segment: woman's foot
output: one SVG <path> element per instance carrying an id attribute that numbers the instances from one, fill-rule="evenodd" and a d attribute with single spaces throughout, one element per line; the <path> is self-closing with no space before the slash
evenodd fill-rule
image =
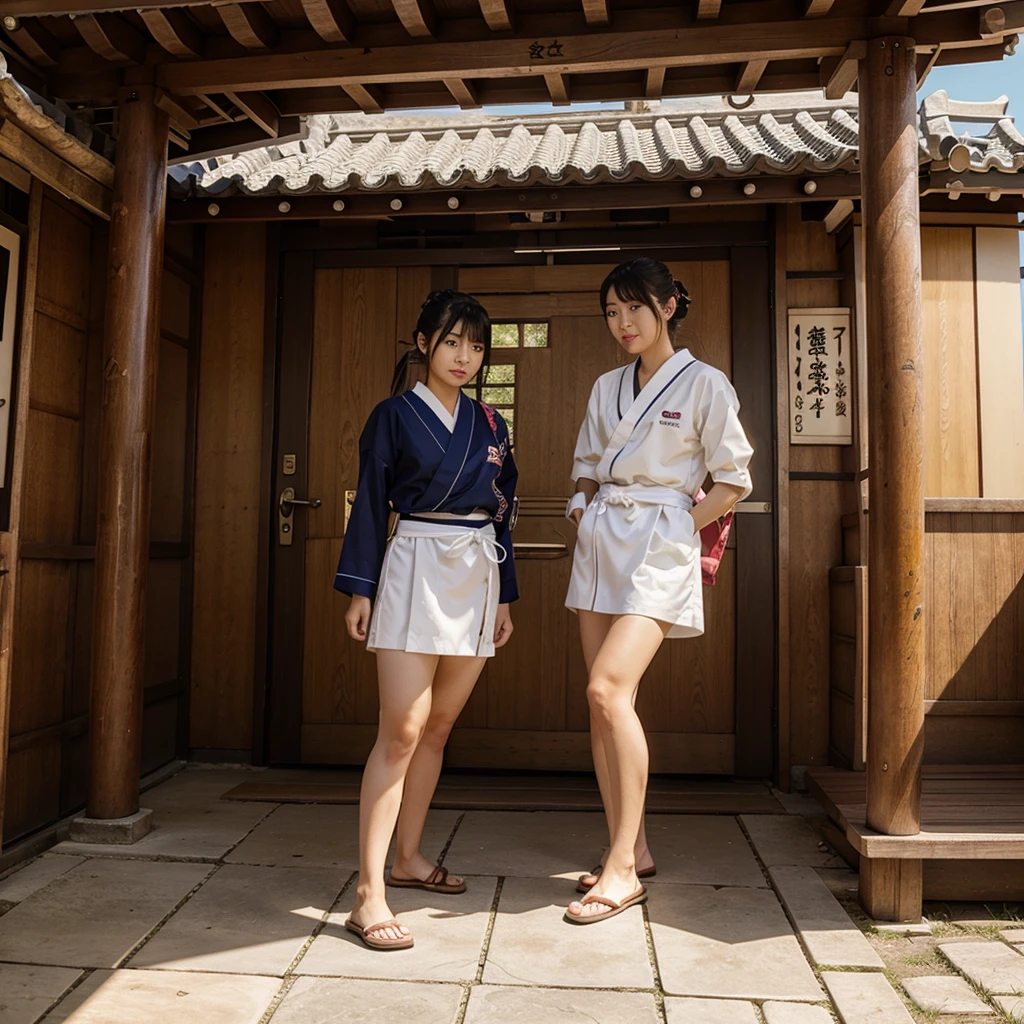
<path id="1" fill-rule="evenodd" d="M 639 876 L 645 878 L 654 876 L 656 870 L 652 855 L 648 847 L 635 852 L 635 868 Z M 589 890 L 597 884 L 607 858 L 608 850 L 603 851 L 599 870 L 580 876 L 578 880 L 580 889 Z"/>
<path id="2" fill-rule="evenodd" d="M 397 856 L 390 872 L 390 878 L 396 881 L 413 881 L 424 882 L 436 876 L 439 867 L 429 860 L 418 851 L 411 858 L 401 859 Z M 453 874 L 447 874 L 444 880 L 445 888 L 459 889 L 463 892 L 465 886 L 464 879 Z"/>
<path id="3" fill-rule="evenodd" d="M 618 904 L 635 896 L 642 887 L 635 870 L 625 871 L 610 869 L 606 865 L 596 883 L 588 893 L 587 897 L 601 897 Z M 568 906 L 567 915 L 575 919 L 584 919 L 596 914 L 606 916 L 610 905 L 595 900 L 591 902 L 575 901 Z"/>
<path id="4" fill-rule="evenodd" d="M 370 929 L 366 936 L 375 940 L 392 942 L 408 939 L 411 934 L 410 929 L 396 921 L 384 898 L 370 898 L 360 901 L 357 896 L 357 900 L 350 914 L 348 920 L 362 929 Z M 381 923 L 385 922 L 380 928 L 372 927 Z"/>

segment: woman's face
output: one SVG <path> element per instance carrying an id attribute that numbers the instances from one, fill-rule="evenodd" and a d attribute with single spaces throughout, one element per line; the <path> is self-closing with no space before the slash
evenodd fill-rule
<path id="1" fill-rule="evenodd" d="M 448 334 L 442 338 L 439 331 L 430 339 L 429 348 L 422 333 L 417 340 L 422 352 L 431 351 L 429 373 L 442 384 L 455 388 L 460 388 L 471 381 L 481 369 L 485 351 L 483 343 L 468 335 L 463 335 L 463 324 L 460 320 Z"/>
<path id="2" fill-rule="evenodd" d="M 606 321 L 610 331 L 625 351 L 634 356 L 641 354 L 659 343 L 663 338 L 668 339 L 667 322 L 675 309 L 675 298 L 670 299 L 664 310 L 656 306 L 658 313 L 653 312 L 648 306 L 634 300 L 623 301 L 613 286 L 608 292 L 605 309 Z"/>

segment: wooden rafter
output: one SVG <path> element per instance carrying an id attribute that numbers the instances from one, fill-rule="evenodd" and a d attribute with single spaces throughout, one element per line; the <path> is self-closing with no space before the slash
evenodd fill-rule
<path id="1" fill-rule="evenodd" d="M 821 84 L 825 91 L 826 99 L 841 99 L 856 83 L 859 71 L 859 62 L 867 56 L 867 43 L 863 40 L 854 40 L 840 58 L 830 57 L 823 60 L 820 69 Z"/>
<path id="2" fill-rule="evenodd" d="M 301 0 L 304 13 L 315 31 L 327 42 L 350 42 L 355 38 L 356 24 L 353 14 L 345 0 Z"/>
<path id="3" fill-rule="evenodd" d="M 721 10 L 722 0 L 698 0 L 698 3 L 696 16 L 698 20 L 714 20 L 718 18 Z"/>
<path id="4" fill-rule="evenodd" d="M 476 109 L 482 106 L 471 83 L 462 79 L 443 79 L 445 86 L 462 109 Z"/>
<path id="5" fill-rule="evenodd" d="M 766 33 L 763 25 L 723 26 L 695 26 L 681 34 L 676 30 L 599 33 L 560 37 L 561 57 L 535 61 L 521 39 L 494 39 L 484 46 L 477 42 L 439 42 L 427 47 L 396 46 L 367 49 L 339 49 L 163 64 L 157 67 L 157 83 L 170 92 L 188 94 L 265 89 L 289 89 L 353 83 L 370 84 L 436 82 L 442 77 L 469 79 L 519 78 L 549 74 L 591 74 L 597 72 L 635 71 L 637 66 L 650 68 L 697 67 L 720 63 L 744 63 L 753 59 L 788 60 L 842 55 L 864 25 L 863 19 L 830 18 L 774 24 L 772 33 Z"/>
<path id="6" fill-rule="evenodd" d="M 158 91 L 156 97 L 156 105 L 168 114 L 172 128 L 187 139 L 188 132 L 199 127 L 200 123 L 182 99 L 175 98 L 162 91 Z"/>
<path id="7" fill-rule="evenodd" d="M 553 73 L 555 74 L 545 74 L 544 79 L 550 98 L 552 104 L 556 106 L 562 106 L 570 104 L 569 84 L 567 75 Z"/>
<path id="8" fill-rule="evenodd" d="M 58 63 L 60 52 L 60 44 L 36 19 L 30 19 L 19 20 L 16 28 L 6 30 L 8 36 L 27 58 L 36 66 L 52 66 Z"/>
<path id="9" fill-rule="evenodd" d="M 210 95 L 200 94 L 198 97 L 220 120 L 229 122 L 234 120 L 227 108 L 227 104 L 223 104 Z"/>
<path id="10" fill-rule="evenodd" d="M 763 59 L 749 60 L 744 64 L 737 76 L 734 93 L 738 95 L 746 95 L 755 92 L 769 61 Z"/>
<path id="11" fill-rule="evenodd" d="M 261 3 L 253 2 L 225 4 L 217 8 L 223 22 L 229 33 L 240 45 L 251 50 L 270 49 L 277 45 L 280 35 L 278 27 Z"/>
<path id="12" fill-rule="evenodd" d="M 493 31 L 511 31 L 514 27 L 514 18 L 508 0 L 479 0 L 480 9 L 487 25 Z"/>
<path id="13" fill-rule="evenodd" d="M 142 34 L 137 31 L 126 21 L 117 14 L 101 14 L 82 14 L 74 19 L 74 23 L 79 33 L 88 46 L 97 54 L 109 61 L 142 64 L 145 60 L 146 41 Z"/>
<path id="14" fill-rule="evenodd" d="M 666 69 L 663 66 L 658 68 L 648 69 L 645 74 L 645 92 L 644 94 L 646 99 L 661 99 L 663 95 Z"/>
<path id="15" fill-rule="evenodd" d="M 833 6 L 835 0 L 802 0 L 803 4 L 803 16 L 806 18 L 813 18 L 822 17 L 828 14 Z"/>
<path id="16" fill-rule="evenodd" d="M 170 9 L 140 10 L 140 14 L 149 32 L 161 47 L 173 55 L 183 57 L 202 57 L 205 47 L 205 36 L 195 23 L 191 20 L 182 9 Z"/>
<path id="17" fill-rule="evenodd" d="M 378 114 L 383 112 L 385 108 L 383 94 L 379 88 L 372 86 L 366 86 L 354 83 L 341 87 L 365 114 Z"/>
<path id="18" fill-rule="evenodd" d="M 885 9 L 885 15 L 889 17 L 915 17 L 920 13 L 925 4 L 925 0 L 889 0 Z"/>
<path id="19" fill-rule="evenodd" d="M 582 0 L 585 18 L 588 25 L 607 26 L 611 20 L 608 0 Z"/>
<path id="20" fill-rule="evenodd" d="M 275 103 L 263 92 L 254 91 L 241 93 L 229 92 L 225 94 L 228 100 L 233 103 L 252 121 L 265 131 L 268 136 L 276 138 L 279 133 L 280 113 Z"/>
<path id="21" fill-rule="evenodd" d="M 391 0 L 394 9 L 399 19 L 409 35 L 418 38 L 435 36 L 437 29 L 437 15 L 431 0 Z"/>

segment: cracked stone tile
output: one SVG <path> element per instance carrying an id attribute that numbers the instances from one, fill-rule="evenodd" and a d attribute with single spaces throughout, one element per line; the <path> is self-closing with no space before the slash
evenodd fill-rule
<path id="1" fill-rule="evenodd" d="M 457 985 L 371 980 L 301 977 L 296 981 L 273 1016 L 273 1024 L 366 1024 L 370 1021 L 390 1021 L 396 1024 L 454 1024 L 463 994 L 462 986 Z M 400 957 L 404 950 L 381 955 Z"/>
<path id="2" fill-rule="evenodd" d="M 829 1011 L 820 1006 L 805 1004 L 770 1001 L 762 1004 L 762 1010 L 767 1024 L 834 1024 L 833 1017 Z"/>
<path id="3" fill-rule="evenodd" d="M 44 854 L 16 870 L 0 881 L 0 901 L 18 903 L 46 886 L 52 881 L 83 862 L 84 857 L 60 856 Z"/>
<path id="4" fill-rule="evenodd" d="M 1015 995 L 1024 994 L 1024 956 L 1001 942 L 949 942 L 939 944 L 939 948 L 951 963 L 970 978 L 974 983 L 988 992 L 996 994 Z"/>
<path id="5" fill-rule="evenodd" d="M 580 989 L 545 989 L 480 985 L 472 988 L 464 1024 L 566 1024 L 577 1021 L 591 1024 L 656 1024 L 659 1020 L 653 995 L 645 993 L 600 991 Z M 692 1024 L 698 1024 L 698 1018 L 692 1018 Z M 745 1024 L 738 1020 L 734 1024 Z"/>
<path id="6" fill-rule="evenodd" d="M 415 889 L 387 889 L 389 907 L 413 933 L 415 944 L 412 949 L 392 952 L 387 955 L 366 948 L 357 936 L 345 930 L 344 925 L 354 898 L 354 890 L 346 894 L 345 911 L 331 914 L 325 928 L 315 939 L 295 969 L 297 974 L 425 981 L 469 981 L 475 978 L 493 904 L 497 878 L 473 876 L 467 879 L 467 892 L 457 896 L 435 894 Z"/>
<path id="7" fill-rule="evenodd" d="M 959 1013 L 964 1014 L 991 1014 L 992 1010 L 982 1001 L 964 979 L 957 976 L 946 975 L 942 976 L 922 976 L 906 978 L 902 983 L 905 991 L 921 1010 L 943 1014 Z"/>
<path id="8" fill-rule="evenodd" d="M 842 1024 L 913 1024 L 913 1020 L 899 996 L 882 974 L 854 972 L 823 972 L 822 978 L 839 1014 Z"/>
<path id="9" fill-rule="evenodd" d="M 753 1004 L 734 1000 L 666 997 L 665 1004 L 667 1024 L 758 1024 Z"/>
<path id="10" fill-rule="evenodd" d="M 34 1024 L 71 986 L 83 974 L 79 970 L 68 968 L 14 964 L 0 964 L 0 1024 Z"/>

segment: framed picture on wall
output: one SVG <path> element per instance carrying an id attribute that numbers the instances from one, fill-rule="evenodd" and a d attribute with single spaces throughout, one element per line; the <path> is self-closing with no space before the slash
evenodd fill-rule
<path id="1" fill-rule="evenodd" d="M 19 235 L 5 227 L 0 226 L 0 487 L 7 487 L 7 461 L 15 344 L 16 340 L 18 289 L 21 239 Z"/>

